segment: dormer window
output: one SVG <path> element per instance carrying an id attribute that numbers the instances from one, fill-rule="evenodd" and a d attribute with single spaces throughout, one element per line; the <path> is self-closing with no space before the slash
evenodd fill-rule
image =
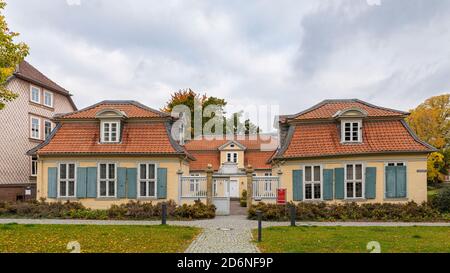
<path id="1" fill-rule="evenodd" d="M 104 143 L 115 143 L 119 142 L 120 136 L 119 138 L 120 130 L 120 122 L 118 121 L 102 121 L 101 124 L 101 142 Z"/>
<path id="2" fill-rule="evenodd" d="M 342 120 L 341 123 L 341 141 L 344 143 L 358 143 L 362 142 L 362 121 L 360 120 Z"/>

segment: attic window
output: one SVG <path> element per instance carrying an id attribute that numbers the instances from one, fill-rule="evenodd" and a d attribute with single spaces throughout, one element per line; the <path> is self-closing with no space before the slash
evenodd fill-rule
<path id="1" fill-rule="evenodd" d="M 233 148 L 235 147 L 235 144 L 230 144 L 230 147 Z"/>
<path id="2" fill-rule="evenodd" d="M 360 120 L 342 120 L 341 123 L 341 142 L 346 143 L 358 143 L 362 142 L 362 121 Z"/>
<path id="3" fill-rule="evenodd" d="M 104 143 L 118 143 L 120 138 L 120 122 L 118 121 L 102 121 L 101 124 L 101 142 Z"/>

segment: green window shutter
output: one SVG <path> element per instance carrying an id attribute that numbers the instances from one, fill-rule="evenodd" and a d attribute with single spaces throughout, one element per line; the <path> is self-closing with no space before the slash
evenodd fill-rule
<path id="1" fill-rule="evenodd" d="M 163 199 L 167 198 L 167 168 L 158 168 L 157 171 L 157 198 L 159 199 Z"/>
<path id="2" fill-rule="evenodd" d="M 302 201 L 303 199 L 303 170 L 294 170 L 292 171 L 293 187 L 293 201 Z"/>
<path id="3" fill-rule="evenodd" d="M 333 177 L 334 171 L 329 169 L 324 169 L 323 174 L 323 180 L 324 178 L 323 185 L 323 199 L 326 200 L 333 200 Z"/>
<path id="4" fill-rule="evenodd" d="M 127 168 L 126 173 L 127 179 L 127 197 L 130 199 L 136 199 L 137 197 L 137 168 Z"/>
<path id="5" fill-rule="evenodd" d="M 86 196 L 89 198 L 96 198 L 97 196 L 97 168 L 95 167 L 88 167 L 87 170 L 87 192 Z"/>
<path id="6" fill-rule="evenodd" d="M 396 169 L 396 197 L 399 198 L 403 198 L 407 197 L 407 181 L 406 166 L 397 166 Z"/>
<path id="7" fill-rule="evenodd" d="M 368 167 L 366 168 L 365 183 L 365 198 L 368 199 L 375 199 L 376 197 L 376 171 L 377 171 L 376 167 Z"/>
<path id="8" fill-rule="evenodd" d="M 79 167 L 77 169 L 77 182 L 76 197 L 79 198 L 86 198 L 87 194 L 87 168 Z"/>
<path id="9" fill-rule="evenodd" d="M 394 166 L 386 166 L 385 168 L 386 182 L 386 186 L 385 184 L 386 190 L 386 198 L 394 198 L 397 196 L 396 193 L 396 181 L 397 177 L 396 172 L 396 167 Z"/>
<path id="10" fill-rule="evenodd" d="M 56 198 L 57 196 L 57 177 L 58 169 L 55 167 L 49 167 L 48 170 L 48 192 L 47 194 L 48 198 Z"/>
<path id="11" fill-rule="evenodd" d="M 344 172 L 344 168 L 336 168 L 335 171 L 335 199 L 344 199 Z"/>
<path id="12" fill-rule="evenodd" d="M 124 168 L 121 167 L 117 168 L 117 184 L 118 182 L 117 189 L 117 198 L 125 198 L 126 196 L 126 186 L 127 172 L 127 168 Z"/>

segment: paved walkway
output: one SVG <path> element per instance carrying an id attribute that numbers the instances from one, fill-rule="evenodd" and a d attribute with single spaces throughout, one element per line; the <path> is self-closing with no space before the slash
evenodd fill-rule
<path id="1" fill-rule="evenodd" d="M 185 251 L 188 253 L 255 253 L 260 251 L 253 242 L 251 230 L 257 228 L 257 221 L 247 220 L 245 216 L 239 215 L 234 215 L 230 216 L 217 216 L 216 218 L 208 220 L 184 221 L 168 221 L 168 225 L 187 226 L 192 226 L 201 228 L 204 230 Z M 69 224 L 102 225 L 157 225 L 161 223 L 160 221 L 140 221 L 118 220 L 73 220 L 51 219 L 0 219 L 0 224 L 12 223 L 25 224 Z M 450 222 L 444 223 L 420 223 L 398 222 L 298 222 L 297 226 L 446 226 L 450 227 Z M 290 223 L 284 222 L 263 222 L 263 227 L 276 226 L 286 226 Z"/>

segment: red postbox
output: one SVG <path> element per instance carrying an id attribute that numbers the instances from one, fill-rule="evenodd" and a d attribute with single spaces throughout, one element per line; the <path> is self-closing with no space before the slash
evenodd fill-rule
<path id="1" fill-rule="evenodd" d="M 277 204 L 284 205 L 286 204 L 286 189 L 282 188 L 281 188 L 277 190 Z"/>

